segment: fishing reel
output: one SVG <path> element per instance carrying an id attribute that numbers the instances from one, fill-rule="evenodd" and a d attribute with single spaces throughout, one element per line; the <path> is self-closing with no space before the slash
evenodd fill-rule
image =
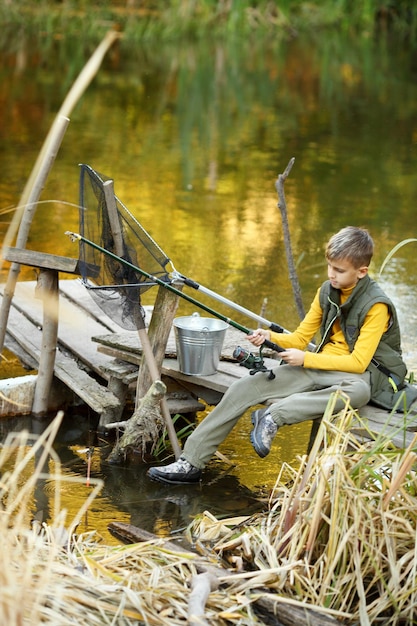
<path id="1" fill-rule="evenodd" d="M 262 353 L 262 346 L 260 347 L 259 352 L 259 356 L 257 356 L 251 352 L 248 351 L 240 346 L 237 346 L 233 352 L 233 357 L 238 361 L 239 365 L 245 367 L 250 370 L 250 375 L 253 375 L 259 372 L 269 372 L 269 379 L 274 380 L 275 376 L 271 369 L 268 369 L 264 364 Z"/>

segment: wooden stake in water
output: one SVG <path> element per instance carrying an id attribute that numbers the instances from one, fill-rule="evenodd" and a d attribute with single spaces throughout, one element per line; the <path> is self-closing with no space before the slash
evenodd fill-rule
<path id="1" fill-rule="evenodd" d="M 89 447 L 87 451 L 87 471 L 86 486 L 89 487 L 90 485 L 91 468 L 92 458 L 94 451 L 94 447 Z"/>

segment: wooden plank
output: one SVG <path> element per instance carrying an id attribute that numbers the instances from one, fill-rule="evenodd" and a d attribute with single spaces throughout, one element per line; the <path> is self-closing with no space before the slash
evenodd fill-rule
<path id="1" fill-rule="evenodd" d="M 105 355 L 98 353 L 95 344 L 91 342 L 91 335 L 103 332 L 103 326 L 92 317 L 87 315 L 74 304 L 60 297 L 59 302 L 59 328 L 58 345 L 63 347 L 72 353 L 91 370 L 100 375 L 101 371 L 101 366 L 107 363 L 108 359 Z M 42 301 L 34 297 L 33 282 L 22 282 L 17 284 L 13 301 L 14 306 L 25 314 L 33 324 L 41 328 L 43 323 L 43 312 Z"/>
<path id="2" fill-rule="evenodd" d="M 87 289 L 80 280 L 60 280 L 59 288 L 60 294 L 64 302 L 66 300 L 76 305 L 85 312 L 86 315 L 89 315 L 98 321 L 103 327 L 105 333 L 107 328 L 111 332 L 120 332 L 120 327 L 107 316 L 95 302 L 89 293 Z"/>
<path id="3" fill-rule="evenodd" d="M 140 353 L 137 354 L 123 350 L 116 349 L 108 346 L 99 344 L 97 347 L 98 352 L 106 355 L 116 359 L 125 360 L 140 367 L 142 357 Z M 96 338 L 92 338 L 94 342 Z"/>
<path id="4" fill-rule="evenodd" d="M 205 405 L 200 402 L 196 399 L 190 394 L 185 392 L 181 393 L 175 392 L 166 394 L 166 398 L 167 404 L 171 415 L 178 414 L 176 413 L 183 415 L 189 413 L 195 413 L 201 411 L 205 409 Z"/>
<path id="5" fill-rule="evenodd" d="M 394 413 L 368 405 L 360 409 L 359 411 L 361 418 L 378 423 L 390 428 L 402 428 L 413 432 L 417 430 L 417 419 L 416 408 L 414 408 L 414 403 L 407 414 L 399 413 Z"/>
<path id="6" fill-rule="evenodd" d="M 99 268 L 89 264 L 85 265 L 77 258 L 66 257 L 32 250 L 24 248 L 9 247 L 4 249 L 3 254 L 3 258 L 10 262 L 16 262 L 20 264 L 43 269 L 54 270 L 70 274 L 76 274 L 81 275 L 83 267 L 87 268 L 88 276 L 97 276 Z"/>
<path id="7" fill-rule="evenodd" d="M 142 353 L 142 349 L 137 332 L 129 333 L 118 333 L 92 336 L 92 341 L 98 343 L 100 347 L 105 346 L 111 351 L 119 353 L 126 354 L 128 358 L 124 359 L 133 362 L 139 363 L 140 361 Z M 173 331 L 170 332 L 165 352 L 165 355 L 169 357 L 176 357 L 176 345 Z"/>
<path id="8" fill-rule="evenodd" d="M 360 418 L 353 422 L 352 431 L 362 440 L 376 439 L 381 436 L 390 441 L 398 448 L 403 448 L 409 446 L 412 442 L 416 433 L 417 427 L 417 417 L 415 413 L 416 409 L 412 408 L 406 416 L 401 413 L 393 413 L 368 405 L 358 411 Z"/>
<path id="9" fill-rule="evenodd" d="M 203 400 L 206 404 L 210 406 L 214 406 L 218 404 L 221 400 L 223 396 L 223 393 L 214 390 L 208 387 L 203 387 L 188 380 L 186 381 L 178 381 L 177 379 L 176 383 L 182 386 L 182 388 L 188 391 L 196 398 Z M 162 375 L 162 379 L 166 384 L 170 381 L 175 380 L 163 374 Z"/>
<path id="10" fill-rule="evenodd" d="M 163 361 L 161 370 L 162 374 L 177 380 L 183 381 L 187 383 L 192 383 L 197 386 L 214 390 L 223 394 L 232 383 L 237 379 L 249 373 L 247 369 L 239 366 L 237 363 L 233 363 L 226 361 L 220 361 L 217 373 L 209 376 L 183 374 L 179 369 L 179 364 L 176 358 L 171 358 L 167 357 Z M 126 350 L 109 346 L 110 342 L 106 335 L 106 345 L 99 343 L 98 351 L 114 358 L 125 360 L 140 366 L 141 356 L 140 349 L 134 351 Z"/>
<path id="11" fill-rule="evenodd" d="M 107 378 L 111 376 L 119 379 L 123 381 L 127 378 L 133 377 L 129 382 L 133 382 L 137 376 L 138 372 L 138 367 L 134 364 L 130 363 L 126 361 L 117 360 L 113 360 L 101 368 L 105 377 Z"/>
<path id="12" fill-rule="evenodd" d="M 44 253 L 22 248 L 9 247 L 4 249 L 3 254 L 3 258 L 8 261 L 39 268 L 51 269 L 68 273 L 75 273 L 78 265 L 78 259 L 60 256 L 52 254 Z"/>
<path id="13" fill-rule="evenodd" d="M 127 351 L 127 352 L 140 355 L 142 350 L 138 338 L 131 333 L 123 332 L 118 331 L 112 334 L 105 334 L 92 337 L 92 340 L 104 346 L 120 351 Z M 233 351 L 242 341 L 242 334 L 234 329 L 228 328 L 226 332 L 221 355 L 221 360 L 236 362 L 233 358 Z M 172 328 L 168 340 L 165 352 L 165 356 L 170 357 L 176 357 L 176 347 L 175 334 Z M 278 364 L 277 359 L 268 359 L 268 365 L 271 361 L 274 367 Z M 248 342 L 246 341 L 245 347 L 250 351 L 250 347 L 247 346 Z"/>
<path id="14" fill-rule="evenodd" d="M 224 392 L 215 391 L 215 390 L 206 385 L 202 386 L 193 382 L 193 377 L 187 376 L 187 378 L 182 377 L 180 381 L 175 376 L 171 376 L 161 373 L 162 381 L 168 384 L 172 380 L 176 382 L 179 382 L 182 387 L 187 390 L 196 398 L 201 398 L 209 405 L 216 405 L 221 399 Z M 99 345 L 98 350 L 113 357 L 123 360 L 126 356 L 126 352 L 120 352 Z M 137 377 L 137 370 L 135 374 L 134 372 L 127 373 L 120 379 L 126 384 L 130 384 L 136 381 Z M 132 364 L 140 365 L 141 356 L 137 355 L 130 355 L 130 363 Z M 106 378 L 110 378 L 111 373 L 106 368 L 103 372 Z"/>
<path id="15" fill-rule="evenodd" d="M 395 447 L 402 449 L 408 447 L 412 442 L 414 438 L 414 434 L 407 430 L 391 431 L 380 431 L 380 424 L 374 423 L 368 425 L 367 429 L 362 427 L 353 425 L 351 429 L 352 433 L 357 437 L 360 442 L 364 442 L 372 440 L 376 440 L 380 437 L 384 437 L 384 440 L 391 441 Z"/>
<path id="16" fill-rule="evenodd" d="M 38 366 L 38 362 L 26 352 L 18 342 L 7 332 L 5 338 L 5 347 L 13 354 L 18 358 L 25 368 L 33 370 L 36 370 Z"/>
<path id="17" fill-rule="evenodd" d="M 116 407 L 120 404 L 118 400 L 114 395 L 101 385 L 84 370 L 79 368 L 77 363 L 74 359 L 67 356 L 57 349 L 54 374 L 60 380 L 98 414 L 108 407 Z M 29 320 L 19 311 L 15 307 L 11 307 L 9 315 L 8 331 L 19 344 L 23 346 L 25 350 L 34 359 L 39 363 L 42 334 L 40 329 Z"/>
<path id="18" fill-rule="evenodd" d="M 170 377 L 186 382 L 191 381 L 195 384 L 204 387 L 223 393 L 227 390 L 234 381 L 243 376 L 249 375 L 249 371 L 245 368 L 240 367 L 236 364 L 224 361 L 220 361 L 217 372 L 215 374 L 207 376 L 201 375 L 193 375 L 183 374 L 179 369 L 179 364 L 177 359 L 164 359 L 162 366 L 162 373 Z"/>
<path id="19" fill-rule="evenodd" d="M 104 313 L 95 301 L 86 287 L 78 278 L 77 280 L 60 280 L 60 293 L 64 295 L 68 300 L 74 303 L 87 314 L 97 320 L 103 327 L 103 332 L 107 332 L 107 328 L 112 333 L 119 333 L 133 334 L 137 335 L 137 331 L 131 331 L 123 330 L 120 326 Z M 149 323 L 152 313 L 152 306 L 144 306 L 146 315 L 145 324 Z"/>

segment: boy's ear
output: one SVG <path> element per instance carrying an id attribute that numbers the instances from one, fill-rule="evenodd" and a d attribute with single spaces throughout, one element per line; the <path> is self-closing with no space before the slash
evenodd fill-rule
<path id="1" fill-rule="evenodd" d="M 358 278 L 360 279 L 364 277 L 368 272 L 368 268 L 369 267 L 365 266 L 358 269 Z"/>

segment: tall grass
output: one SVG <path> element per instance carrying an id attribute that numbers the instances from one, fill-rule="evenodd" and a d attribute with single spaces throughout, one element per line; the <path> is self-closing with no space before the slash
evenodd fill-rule
<path id="1" fill-rule="evenodd" d="M 326 0 L 309 2 L 298 0 L 257 0 L 200 0 L 196 2 L 188 0 L 125 0 L 90 3 L 86 0 L 64 0 L 58 3 L 41 0 L 36 4 L 29 0 L 3 0 L 0 7 L 0 18 L 4 25 L 25 30 L 32 28 L 42 29 L 47 33 L 70 33 L 102 37 L 110 22 L 117 25 L 129 40 L 156 38 L 173 39 L 206 35 L 239 36 L 255 32 L 285 37 L 293 37 L 302 32 L 313 32 L 336 27 L 341 31 L 367 35 L 377 32 L 393 32 L 414 40 L 417 22 L 417 8 L 411 0 L 399 0 L 395 3 L 385 0 L 370 0 L 359 2 Z"/>
<path id="2" fill-rule="evenodd" d="M 220 586 L 208 595 L 203 622 L 216 626 L 259 626 L 266 622 L 256 614 L 255 606 L 266 606 L 281 616 L 296 610 L 306 625 L 311 608 L 326 623 L 341 623 L 351 626 L 382 623 L 386 626 L 414 625 L 417 596 L 417 523 L 416 438 L 407 450 L 397 450 L 388 442 L 360 444 L 349 429 L 356 413 L 348 407 L 333 417 L 334 404 L 330 403 L 311 453 L 296 467 L 284 466 L 280 472 L 265 512 L 249 517 L 218 520 L 208 511 L 193 520 L 186 533 L 189 539 L 198 544 L 198 554 L 172 548 L 157 538 L 127 546 L 104 546 L 93 533 L 76 535 L 77 525 L 101 487 L 100 481 L 91 480 L 92 488 L 72 520 L 62 507 L 61 497 L 67 478 L 63 475 L 52 444 L 62 416 L 58 416 L 38 439 L 24 433 L 9 436 L 0 452 L 2 564 L 0 575 L 0 623 L 8 626 L 50 624 L 87 626 L 113 624 L 129 626 L 140 623 L 158 626 L 185 624 L 190 598 L 190 582 L 198 567 L 215 572 Z M 42 480 L 52 501 L 50 521 L 30 524 L 32 494 Z"/>
<path id="3" fill-rule="evenodd" d="M 409 448 L 401 451 L 394 448 L 387 440 L 373 444 L 360 444 L 349 430 L 354 412 L 347 407 L 336 419 L 329 419 L 331 412 L 326 416 L 309 457 L 304 458 L 298 469 L 283 466 L 270 498 L 270 511 L 247 524 L 229 528 L 224 519 L 220 527 L 216 519 L 212 524 L 207 516 L 195 521 L 189 530 L 203 543 L 205 539 L 214 544 L 214 552 L 239 558 L 252 570 L 260 571 L 260 587 L 268 588 L 267 594 L 273 601 L 273 593 L 278 593 L 280 601 L 303 603 L 343 619 L 345 624 L 415 625 L 415 604 L 417 597 L 417 568 L 416 551 L 417 517 L 416 463 L 417 437 Z M 252 591 L 258 586 L 254 574 L 249 584 Z M 247 582 L 238 589 L 241 594 L 245 592 Z M 280 566 L 282 570 L 279 576 L 274 573 Z"/>

